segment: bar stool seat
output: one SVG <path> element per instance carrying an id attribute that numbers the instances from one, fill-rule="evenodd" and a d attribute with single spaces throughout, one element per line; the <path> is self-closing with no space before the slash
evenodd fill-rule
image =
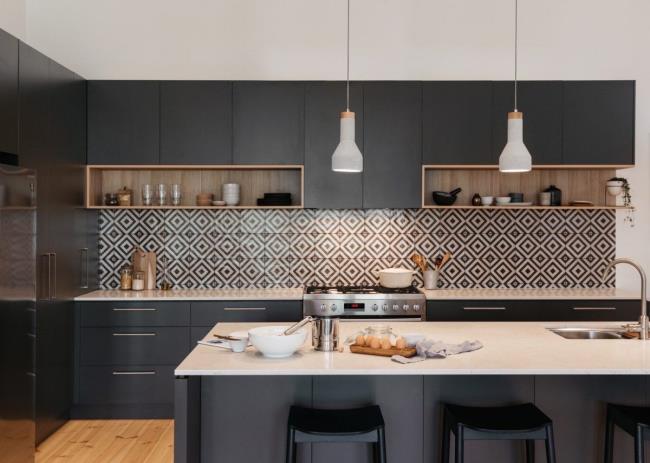
<path id="1" fill-rule="evenodd" d="M 616 425 L 629 434 L 634 438 L 634 443 L 635 463 L 644 463 L 645 459 L 644 445 L 644 441 L 650 438 L 650 407 L 642 407 L 607 404 L 606 432 L 605 443 L 605 463 L 613 463 L 614 433 L 614 429 Z"/>
<path id="2" fill-rule="evenodd" d="M 442 463 L 449 461 L 451 431 L 455 436 L 455 459 L 457 463 L 462 463 L 464 459 L 464 440 L 521 440 L 526 441 L 526 456 L 528 462 L 534 462 L 534 440 L 544 440 L 546 445 L 547 461 L 551 463 L 555 463 L 555 450 L 552 425 L 552 421 L 544 413 L 531 403 L 500 407 L 472 407 L 449 404 L 443 404 L 443 424 Z"/>
<path id="3" fill-rule="evenodd" d="M 373 444 L 374 461 L 378 463 L 386 463 L 385 425 L 381 411 L 377 405 L 360 408 L 335 410 L 314 409 L 296 406 L 292 406 L 289 413 L 287 439 L 286 459 L 287 463 L 296 463 L 296 457 L 297 443 L 369 443 Z"/>

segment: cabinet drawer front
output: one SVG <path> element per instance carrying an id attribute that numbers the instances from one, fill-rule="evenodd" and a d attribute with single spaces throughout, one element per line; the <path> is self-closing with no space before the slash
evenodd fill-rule
<path id="1" fill-rule="evenodd" d="M 82 326 L 187 326 L 189 322 L 190 304 L 186 302 L 149 302 L 83 302 L 79 305 Z"/>
<path id="2" fill-rule="evenodd" d="M 302 318 L 302 301 L 234 301 L 192 302 L 191 307 L 191 326 L 211 326 L 219 322 L 284 322 L 297 321 Z"/>
<path id="3" fill-rule="evenodd" d="M 503 321 L 526 320 L 532 319 L 533 307 L 529 310 L 512 303 L 512 301 L 499 301 L 469 300 L 467 301 L 427 301 L 427 321 Z"/>
<path id="4" fill-rule="evenodd" d="M 540 319 L 547 321 L 637 321 L 640 315 L 640 301 L 630 300 L 567 300 L 565 301 L 550 301 L 540 307 Z"/>
<path id="5" fill-rule="evenodd" d="M 85 366 L 80 368 L 79 377 L 80 390 L 79 399 L 81 404 L 158 404 L 173 403 L 174 377 L 174 366 L 121 365 L 108 367 L 104 366 Z"/>
<path id="6" fill-rule="evenodd" d="M 153 364 L 177 364 L 189 353 L 189 328 L 177 327 L 139 327 L 111 328 L 85 327 L 81 329 L 80 342 L 80 356 L 82 365 L 116 365 Z"/>

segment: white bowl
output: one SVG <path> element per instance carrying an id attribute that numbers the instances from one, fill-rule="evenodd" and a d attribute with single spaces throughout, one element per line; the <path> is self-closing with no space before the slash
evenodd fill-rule
<path id="1" fill-rule="evenodd" d="M 387 268 L 379 271 L 378 274 L 380 285 L 386 288 L 405 288 L 412 285 L 413 276 L 415 272 L 414 271 L 402 268 Z"/>
<path id="2" fill-rule="evenodd" d="M 416 344 L 421 341 L 425 339 L 426 337 L 425 335 L 418 333 L 406 333 L 401 335 L 401 337 L 405 340 L 407 345 L 410 347 L 415 347 Z"/>
<path id="3" fill-rule="evenodd" d="M 290 356 L 305 344 L 307 336 L 307 330 L 303 328 L 288 336 L 281 335 L 290 326 L 263 326 L 249 330 L 249 338 L 253 346 L 266 357 L 271 358 L 285 358 Z"/>
<path id="4" fill-rule="evenodd" d="M 492 205 L 494 201 L 494 197 L 492 196 L 482 196 L 481 199 L 481 204 L 484 206 L 488 206 Z"/>
<path id="5" fill-rule="evenodd" d="M 499 205 L 507 204 L 511 202 L 511 197 L 507 196 L 505 197 L 496 197 L 496 203 Z"/>

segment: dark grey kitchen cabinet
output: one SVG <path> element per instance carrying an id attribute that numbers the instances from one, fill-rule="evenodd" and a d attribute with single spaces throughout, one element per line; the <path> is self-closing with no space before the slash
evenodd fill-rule
<path id="1" fill-rule="evenodd" d="M 569 81 L 564 83 L 563 126 L 563 164 L 614 164 L 633 165 L 635 160 L 635 81 Z"/>
<path id="2" fill-rule="evenodd" d="M 427 321 L 633 321 L 637 320 L 640 314 L 640 302 L 635 300 L 443 300 L 438 301 L 428 300 L 427 305 Z"/>
<path id="3" fill-rule="evenodd" d="M 474 81 L 423 82 L 422 116 L 423 136 L 423 150 L 422 160 L 424 164 L 498 164 L 498 157 L 494 156 L 492 148 L 492 129 L 491 122 L 493 90 L 492 82 Z"/>
<path id="4" fill-rule="evenodd" d="M 160 121 L 159 104 L 159 83 L 150 81 L 88 81 L 88 90 L 87 116 L 88 124 L 88 164 L 159 164 L 159 125 Z"/>
<path id="5" fill-rule="evenodd" d="M 363 208 L 416 208 L 421 206 L 422 127 L 421 120 L 422 98 L 422 84 L 414 82 L 375 82 L 363 84 L 364 116 L 364 129 L 363 134 L 364 143 Z"/>
<path id="6" fill-rule="evenodd" d="M 300 82 L 234 82 L 233 87 L 233 164 L 302 164 L 304 160 L 304 127 L 305 85 Z"/>
<path id="7" fill-rule="evenodd" d="M 562 143 L 563 123 L 562 116 L 563 94 L 563 84 L 559 81 L 524 81 L 518 83 L 518 110 L 524 114 L 524 141 L 531 155 L 535 165 L 556 164 L 562 164 Z M 507 113 L 513 111 L 514 105 L 514 82 L 493 82 L 493 101 L 491 118 L 492 122 L 492 158 L 496 164 L 507 140 Z"/>
<path id="8" fill-rule="evenodd" d="M 305 121 L 305 208 L 362 208 L 362 201 L 363 173 L 341 173 L 331 171 L 331 158 L 339 142 L 340 136 L 340 112 L 345 110 L 345 82 L 318 82 L 306 84 Z M 354 84 L 350 87 L 351 110 L 355 111 L 356 127 L 356 142 L 363 154 L 363 93 L 360 85 Z"/>
<path id="9" fill-rule="evenodd" d="M 140 302 L 104 301 L 100 302 L 78 302 L 81 327 L 113 327 L 162 326 L 190 326 L 190 303 L 179 301 L 169 302 L 147 301 Z"/>
<path id="10" fill-rule="evenodd" d="M 160 164 L 232 164 L 232 83 L 217 81 L 169 81 L 160 83 Z"/>
<path id="11" fill-rule="evenodd" d="M 3 108 L 0 112 L 0 153 L 18 154 L 18 113 L 19 109 L 18 86 L 18 59 L 19 41 L 8 33 L 0 29 L 0 108 Z"/>

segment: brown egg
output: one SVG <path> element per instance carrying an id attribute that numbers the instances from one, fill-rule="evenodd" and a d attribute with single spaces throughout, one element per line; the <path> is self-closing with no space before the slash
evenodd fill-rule
<path id="1" fill-rule="evenodd" d="M 355 344 L 359 346 L 364 346 L 365 344 L 365 339 L 364 335 L 361 335 L 361 334 L 356 337 Z"/>
<path id="2" fill-rule="evenodd" d="M 398 337 L 400 338 L 397 338 L 395 347 L 399 349 L 402 349 L 406 347 L 406 342 L 402 337 Z"/>
<path id="3" fill-rule="evenodd" d="M 379 339 L 375 337 L 371 337 L 370 344 L 369 344 L 371 348 L 376 348 L 374 349 L 380 348 L 381 344 L 380 340 Z"/>
<path id="4" fill-rule="evenodd" d="M 391 348 L 391 343 L 389 338 L 383 338 L 381 341 L 381 348 L 385 350 L 387 350 Z"/>

